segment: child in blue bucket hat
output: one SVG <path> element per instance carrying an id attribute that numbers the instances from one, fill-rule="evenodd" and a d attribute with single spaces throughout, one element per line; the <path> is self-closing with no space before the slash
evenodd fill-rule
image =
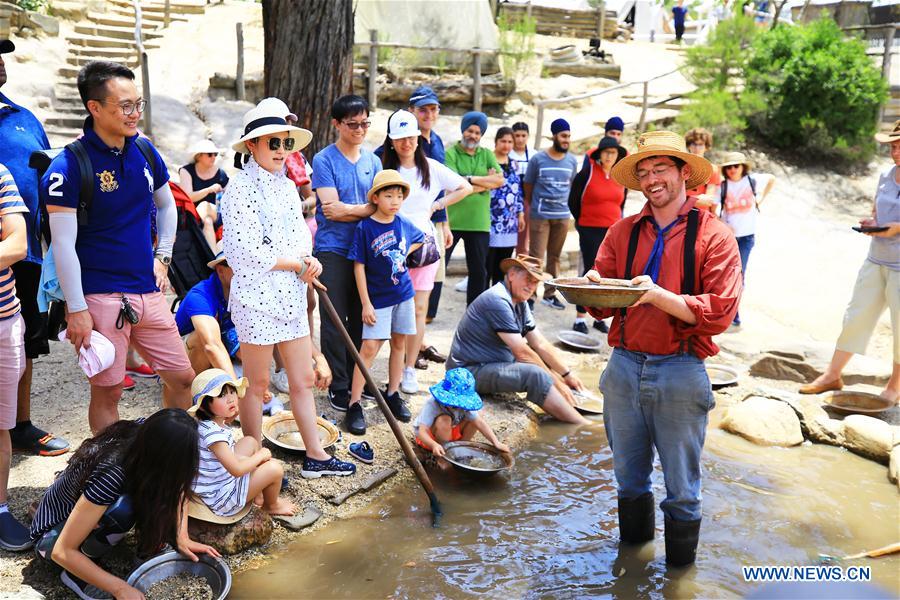
<path id="1" fill-rule="evenodd" d="M 475 380 L 471 372 L 464 368 L 456 368 L 448 371 L 442 381 L 430 387 L 431 397 L 427 400 L 413 425 L 417 444 L 437 456 L 444 456 L 445 452 L 442 444 L 453 441 L 472 439 L 476 431 L 481 432 L 483 436 L 501 452 L 510 452 L 509 447 L 500 441 L 486 421 L 479 416 L 478 411 L 483 407 L 483 401 L 475 390 Z"/>

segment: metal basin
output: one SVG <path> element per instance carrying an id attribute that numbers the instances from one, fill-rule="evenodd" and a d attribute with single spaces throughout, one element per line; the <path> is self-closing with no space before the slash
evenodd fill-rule
<path id="1" fill-rule="evenodd" d="M 298 427 L 291 412 L 283 411 L 264 421 L 262 428 L 263 435 L 272 444 L 284 450 L 296 452 L 305 452 L 305 446 L 299 432 Z M 340 437 L 340 433 L 336 426 L 323 418 L 317 416 L 317 431 L 323 448 L 328 448 L 334 445 Z"/>
<path id="2" fill-rule="evenodd" d="M 738 383 L 739 374 L 737 370 L 732 367 L 724 365 L 707 363 L 705 366 L 713 390 L 715 390 L 734 385 Z"/>
<path id="3" fill-rule="evenodd" d="M 231 573 L 227 564 L 221 559 L 204 554 L 199 554 L 199 562 L 194 562 L 175 551 L 169 551 L 154 557 L 142 564 L 129 575 L 127 583 L 144 593 L 148 591 L 150 587 L 160 581 L 179 574 L 188 574 L 204 578 L 213 592 L 213 597 L 219 600 L 224 600 L 230 591 L 232 583 Z"/>
<path id="4" fill-rule="evenodd" d="M 513 454 L 500 452 L 492 445 L 480 442 L 466 441 L 457 441 L 444 444 L 445 453 L 444 459 L 462 472 L 473 475 L 492 475 L 511 468 L 514 464 Z"/>
<path id="5" fill-rule="evenodd" d="M 828 395 L 824 400 L 824 406 L 839 413 L 848 414 L 864 414 L 871 415 L 878 414 L 893 407 L 894 404 L 876 394 L 857 391 L 835 391 Z"/>
<path id="6" fill-rule="evenodd" d="M 609 279 L 603 279 L 601 283 L 594 283 L 583 277 L 575 278 L 560 278 L 547 281 L 544 285 L 558 290 L 568 303 L 590 307 L 601 308 L 622 308 L 631 306 L 653 287 L 650 283 L 633 286 L 629 280 Z"/>

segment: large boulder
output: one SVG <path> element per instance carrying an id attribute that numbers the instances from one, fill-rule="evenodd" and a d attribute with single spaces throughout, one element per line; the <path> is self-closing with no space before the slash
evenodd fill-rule
<path id="1" fill-rule="evenodd" d="M 799 419 L 795 411 L 784 402 L 764 397 L 752 396 L 728 409 L 721 422 L 720 427 L 759 445 L 794 446 L 804 441 Z"/>
<path id="2" fill-rule="evenodd" d="M 821 443 L 838 446 L 842 446 L 844 441 L 843 430 L 843 421 L 836 419 L 832 419 L 822 407 L 820 399 L 815 396 L 803 395 L 767 387 L 760 387 L 751 394 L 751 396 L 760 396 L 783 402 L 793 409 L 800 421 L 801 430 L 805 438 L 817 443 Z"/>
<path id="3" fill-rule="evenodd" d="M 892 447 L 893 431 L 890 425 L 878 419 L 863 415 L 849 415 L 844 420 L 844 436 L 845 440 L 844 447 L 862 456 L 887 464 Z"/>
<path id="4" fill-rule="evenodd" d="M 816 369 L 797 356 L 790 356 L 766 353 L 751 366 L 750 372 L 751 376 L 771 379 L 792 381 L 800 383 L 811 381 L 821 374 Z"/>
<path id="5" fill-rule="evenodd" d="M 890 451 L 888 476 L 889 480 L 897 485 L 900 490 L 900 446 L 896 446 Z"/>
<path id="6" fill-rule="evenodd" d="M 228 525 L 216 524 L 189 518 L 188 529 L 192 539 L 212 546 L 223 554 L 237 554 L 253 546 L 267 544 L 273 532 L 273 525 L 272 520 L 267 513 L 254 506 L 246 516 L 236 523 Z"/>

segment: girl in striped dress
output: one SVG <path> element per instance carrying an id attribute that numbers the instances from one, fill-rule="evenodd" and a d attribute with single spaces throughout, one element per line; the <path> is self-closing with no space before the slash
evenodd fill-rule
<path id="1" fill-rule="evenodd" d="M 254 437 L 247 436 L 236 442 L 228 425 L 238 414 L 238 398 L 245 393 L 248 383 L 243 377 L 236 381 L 225 371 L 218 369 L 208 369 L 197 376 L 192 385 L 192 396 L 197 409 L 199 441 L 199 468 L 191 489 L 214 514 L 224 517 L 234 516 L 259 494 L 263 496 L 262 509 L 273 515 L 294 515 L 295 505 L 279 496 L 284 469 L 280 462 L 272 459 L 270 451 L 261 447 Z"/>

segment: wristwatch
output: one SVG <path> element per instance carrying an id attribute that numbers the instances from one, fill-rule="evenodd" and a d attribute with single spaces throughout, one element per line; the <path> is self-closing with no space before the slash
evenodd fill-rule
<path id="1" fill-rule="evenodd" d="M 470 185 L 472 185 L 472 177 L 471 175 L 467 175 L 466 178 L 467 183 Z"/>
<path id="2" fill-rule="evenodd" d="M 161 254 L 154 254 L 154 258 L 162 263 L 164 266 L 169 267 L 171 263 L 172 259 L 170 256 L 166 256 Z"/>

